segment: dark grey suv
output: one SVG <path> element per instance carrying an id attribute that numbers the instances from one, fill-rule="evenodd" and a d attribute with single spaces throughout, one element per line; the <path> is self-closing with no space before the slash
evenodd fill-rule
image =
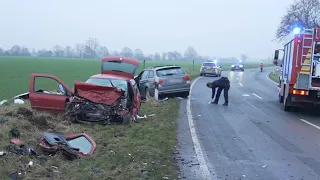
<path id="1" fill-rule="evenodd" d="M 176 94 L 181 97 L 185 97 L 189 96 L 190 88 L 191 84 L 190 82 L 190 78 L 186 72 L 179 66 L 171 65 L 167 65 L 165 66 L 156 66 L 152 68 L 147 68 L 142 71 L 135 79 L 139 82 L 139 88 L 142 99 L 147 99 L 151 96 L 154 97 L 156 84 L 155 80 L 157 76 L 159 80 L 158 88 L 159 96 L 168 94 Z"/>

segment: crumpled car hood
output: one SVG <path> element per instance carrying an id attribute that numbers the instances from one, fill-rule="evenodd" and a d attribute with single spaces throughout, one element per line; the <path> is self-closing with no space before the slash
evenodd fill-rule
<path id="1" fill-rule="evenodd" d="M 75 81 L 75 87 L 74 85 L 75 90 L 75 94 L 76 93 L 81 97 L 89 100 L 90 101 L 97 103 L 105 104 L 109 105 L 114 103 L 118 98 L 120 98 L 123 92 L 122 90 L 114 87 L 108 87 L 96 85 L 91 84 L 79 81 Z"/>

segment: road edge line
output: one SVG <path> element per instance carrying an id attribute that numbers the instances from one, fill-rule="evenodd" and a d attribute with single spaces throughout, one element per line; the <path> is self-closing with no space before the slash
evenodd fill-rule
<path id="1" fill-rule="evenodd" d="M 269 78 L 269 74 L 273 73 L 271 72 L 270 72 L 266 74 L 266 79 L 268 80 L 274 84 L 278 85 L 279 84 L 275 82 Z"/>
<path id="2" fill-rule="evenodd" d="M 201 148 L 200 143 L 197 136 L 195 127 L 194 122 L 191 111 L 191 101 L 192 89 L 194 85 L 201 77 L 199 77 L 193 81 L 190 88 L 190 95 L 188 99 L 187 100 L 186 111 L 187 109 L 187 116 L 189 124 L 189 127 L 192 139 L 195 152 L 200 167 L 198 168 L 200 169 L 202 178 L 210 180 L 211 179 L 215 180 L 218 178 L 216 177 L 211 178 L 210 172 L 207 164 L 204 157 L 203 152 Z M 214 171 L 212 169 L 213 174 L 216 175 Z"/>
<path id="3" fill-rule="evenodd" d="M 316 128 L 319 130 L 320 130 L 320 127 L 312 123 L 307 121 L 308 120 L 300 119 L 300 121 L 301 121 Z"/>

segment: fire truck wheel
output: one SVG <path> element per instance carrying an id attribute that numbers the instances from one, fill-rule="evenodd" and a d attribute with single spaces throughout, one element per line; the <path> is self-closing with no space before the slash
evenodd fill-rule
<path id="1" fill-rule="evenodd" d="M 280 95 L 280 92 L 278 96 L 279 96 L 279 102 L 282 103 L 284 102 L 284 97 Z"/>
<path id="2" fill-rule="evenodd" d="M 285 98 L 284 101 L 284 111 L 290 112 L 292 109 L 292 107 L 288 105 L 288 100 L 289 102 L 288 98 Z"/>

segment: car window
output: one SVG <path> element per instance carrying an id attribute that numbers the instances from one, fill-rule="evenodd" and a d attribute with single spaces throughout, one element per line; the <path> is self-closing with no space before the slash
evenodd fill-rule
<path id="1" fill-rule="evenodd" d="M 90 78 L 85 82 L 88 83 L 102 86 L 113 87 L 113 86 L 121 89 L 124 91 L 127 91 L 128 89 L 127 85 L 127 81 L 125 80 L 119 79 L 115 79 L 99 78 Z"/>
<path id="2" fill-rule="evenodd" d="M 215 66 L 215 63 L 203 63 L 203 66 Z"/>
<path id="3" fill-rule="evenodd" d="M 157 70 L 156 73 L 158 77 L 172 75 L 182 75 L 186 74 L 184 70 L 182 68 L 178 67 L 172 67 L 170 68 L 165 68 Z"/>
<path id="4" fill-rule="evenodd" d="M 153 78 L 154 76 L 154 71 L 149 71 L 148 78 Z"/>
<path id="5" fill-rule="evenodd" d="M 147 70 L 143 72 L 141 79 L 147 79 L 149 71 L 148 72 Z"/>

